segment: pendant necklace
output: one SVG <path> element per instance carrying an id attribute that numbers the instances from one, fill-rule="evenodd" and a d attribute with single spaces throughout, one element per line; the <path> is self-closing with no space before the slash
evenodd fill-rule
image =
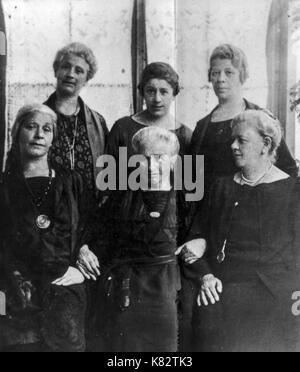
<path id="1" fill-rule="evenodd" d="M 25 178 L 25 183 L 27 190 L 31 196 L 31 200 L 36 210 L 37 209 L 38 209 L 43 205 L 47 198 L 49 194 L 51 187 L 53 179 L 53 172 L 51 168 L 49 170 L 49 181 L 41 196 L 37 198 L 36 197 L 33 193 Z M 36 221 L 36 225 L 39 229 L 44 230 L 49 228 L 51 224 L 51 220 L 49 216 L 41 214 L 37 216 Z"/>
<path id="2" fill-rule="evenodd" d="M 228 226 L 227 236 L 225 239 L 221 250 L 217 256 L 217 260 L 219 264 L 223 263 L 224 262 L 226 257 L 226 253 L 225 252 L 228 240 L 229 232 L 230 234 L 231 226 L 233 221 L 233 217 L 235 209 L 239 206 L 239 202 L 235 202 L 231 214 Z"/>

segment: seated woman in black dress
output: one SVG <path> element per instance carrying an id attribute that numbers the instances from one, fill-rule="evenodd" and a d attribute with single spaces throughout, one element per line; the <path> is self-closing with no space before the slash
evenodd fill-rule
<path id="1" fill-rule="evenodd" d="M 256 110 L 260 109 L 257 105 L 250 102 L 243 98 L 243 86 L 249 76 L 249 69 L 247 59 L 245 54 L 241 49 L 229 44 L 223 44 L 214 49 L 210 57 L 209 80 L 212 84 L 214 92 L 219 100 L 218 104 L 211 113 L 197 123 L 191 142 L 191 154 L 204 155 L 205 169 L 205 192 L 209 191 L 210 187 L 216 178 L 234 174 L 237 170 L 231 150 L 231 138 L 232 130 L 230 125 L 234 117 L 245 110 Z M 276 165 L 282 170 L 292 176 L 297 176 L 297 168 L 296 163 L 292 157 L 284 140 L 283 139 L 278 149 L 278 155 L 276 161 Z"/>
<path id="2" fill-rule="evenodd" d="M 141 131 L 137 132 L 133 138 L 132 145 L 138 154 L 144 155 L 144 159 L 141 163 L 141 188 L 136 191 L 127 191 L 131 198 L 124 198 L 123 204 L 109 209 L 107 213 L 107 224 L 109 231 L 108 241 L 103 243 L 103 235 L 100 236 L 99 249 L 99 256 L 103 274 L 99 281 L 105 284 L 99 306 L 102 306 L 102 325 L 99 329 L 105 333 L 105 343 L 107 351 L 138 352 L 175 352 L 178 347 L 178 321 L 177 294 L 180 287 L 180 280 L 179 269 L 175 253 L 177 248 L 176 194 L 172 187 L 170 171 L 179 151 L 179 141 L 175 135 L 167 130 L 156 127 L 145 127 Z M 146 180 L 149 174 L 151 182 L 150 189 Z M 160 166 L 164 169 L 169 169 L 169 172 L 160 172 Z M 107 245 L 104 253 L 103 244 Z M 148 173 L 148 158 L 150 162 Z"/>
<path id="3" fill-rule="evenodd" d="M 274 165 L 282 136 L 280 123 L 262 111 L 249 110 L 237 116 L 232 122 L 233 142 L 231 146 L 236 166 L 240 169 L 235 175 L 218 179 L 213 185 L 204 205 L 196 218 L 189 239 L 206 239 L 207 249 L 204 258 L 199 261 L 200 292 L 198 298 L 199 307 L 195 310 L 194 325 L 198 350 L 205 351 L 296 351 L 299 346 L 299 319 L 292 314 L 292 292 L 299 290 L 300 248 L 299 236 L 300 212 L 300 204 L 299 181 L 282 171 Z"/>
<path id="4" fill-rule="evenodd" d="M 35 350 L 56 351 L 85 351 L 85 332 L 84 327 L 86 300 L 84 277 L 75 266 L 80 245 L 88 243 L 83 234 L 84 220 L 79 217 L 80 202 L 83 192 L 81 179 L 77 174 L 52 168 L 48 161 L 49 152 L 56 135 L 56 114 L 46 105 L 27 105 L 19 111 L 12 131 L 13 145 L 8 157 L 7 169 L 2 177 L 1 188 L 1 200 L 0 243 L 4 258 L 8 318 L 6 323 L 7 345 L 17 346 L 13 349 L 18 351 L 17 344 L 28 344 L 26 350 L 32 350 L 35 343 Z"/>

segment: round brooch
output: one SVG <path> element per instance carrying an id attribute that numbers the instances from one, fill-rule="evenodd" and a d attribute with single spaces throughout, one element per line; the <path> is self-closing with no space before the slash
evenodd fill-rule
<path id="1" fill-rule="evenodd" d="M 158 212 L 151 212 L 150 215 L 150 217 L 154 218 L 158 218 L 162 215 Z"/>
<path id="2" fill-rule="evenodd" d="M 51 223 L 50 218 L 46 215 L 42 215 L 38 216 L 36 220 L 36 224 L 39 229 L 46 229 L 50 227 Z"/>

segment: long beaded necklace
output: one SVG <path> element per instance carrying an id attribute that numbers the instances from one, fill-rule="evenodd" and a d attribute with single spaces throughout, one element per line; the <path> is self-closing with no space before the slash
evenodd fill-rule
<path id="1" fill-rule="evenodd" d="M 25 182 L 26 188 L 29 193 L 31 197 L 31 201 L 35 209 L 38 210 L 44 203 L 46 201 L 50 191 L 52 185 L 53 177 L 53 172 L 51 168 L 49 168 L 49 179 L 48 183 L 43 192 L 38 198 L 34 194 L 25 178 Z M 45 215 L 38 215 L 36 219 L 36 226 L 40 229 L 47 229 L 49 228 L 51 224 L 51 220 L 49 216 Z"/>
<path id="2" fill-rule="evenodd" d="M 75 124 L 74 131 L 72 131 L 72 143 L 70 140 L 68 135 L 66 131 L 66 122 L 65 115 L 61 114 L 62 116 L 64 135 L 68 147 L 68 151 L 70 159 L 70 166 L 71 170 L 75 170 L 75 146 L 78 129 L 78 116 L 80 109 L 79 103 L 78 105 L 77 103 L 76 109 L 71 117 L 75 115 Z"/>
<path id="3" fill-rule="evenodd" d="M 71 144 L 68 136 L 65 132 L 65 138 L 68 146 L 68 150 L 70 158 L 70 164 L 71 170 L 74 170 L 75 168 L 75 146 L 77 134 L 78 128 L 78 115 L 76 115 L 75 123 L 75 127 L 73 133 L 73 137 L 72 142 Z"/>

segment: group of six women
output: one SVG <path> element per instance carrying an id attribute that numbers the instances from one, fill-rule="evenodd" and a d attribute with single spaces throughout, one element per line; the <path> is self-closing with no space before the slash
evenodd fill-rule
<path id="1" fill-rule="evenodd" d="M 178 75 L 170 65 L 161 62 L 148 65 L 143 72 L 138 89 L 145 102 L 146 110 L 117 121 L 109 133 L 104 118 L 86 105 L 80 97 L 81 90 L 96 73 L 97 65 L 93 52 L 82 44 L 72 42 L 57 53 L 53 66 L 57 84 L 56 90 L 45 103 L 28 105 L 19 110 L 12 132 L 12 145 L 0 186 L 0 254 L 8 314 L 2 331 L 6 350 L 73 351 L 248 351 L 298 350 L 298 337 L 297 317 L 292 315 L 292 293 L 300 289 L 298 237 L 298 220 L 300 216 L 298 173 L 297 166 L 284 141 L 280 123 L 271 113 L 243 99 L 243 85 L 249 75 L 246 57 L 240 49 L 228 44 L 221 45 L 214 50 L 210 59 L 209 80 L 220 103 L 207 117 L 198 122 L 194 132 L 170 115 L 172 103 L 180 91 Z M 112 155 L 118 161 L 120 147 L 127 147 L 128 155 L 141 154 L 151 159 L 151 189 L 101 192 L 96 188 L 97 160 L 103 154 Z M 186 155 L 204 155 L 205 173 L 205 198 L 197 203 L 187 203 L 183 191 L 174 191 L 172 173 L 160 175 L 161 162 Z"/>

